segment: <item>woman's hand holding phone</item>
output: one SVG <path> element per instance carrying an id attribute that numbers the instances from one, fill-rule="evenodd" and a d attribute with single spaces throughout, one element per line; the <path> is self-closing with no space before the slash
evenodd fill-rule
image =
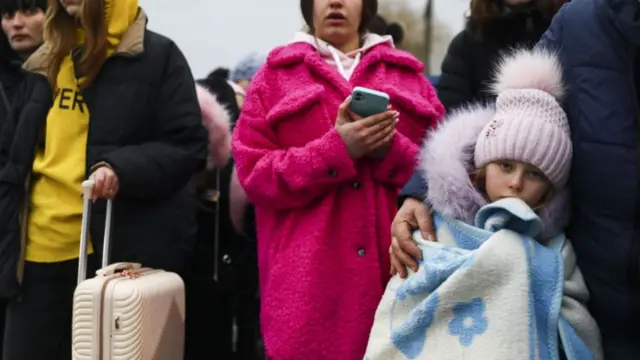
<path id="1" fill-rule="evenodd" d="M 372 158 L 377 159 L 375 160 L 380 160 L 384 159 L 393 141 L 395 134 L 395 126 L 399 119 L 399 115 L 397 111 L 394 111 L 394 120 L 392 126 L 393 131 L 388 135 L 382 143 L 380 147 L 375 150 L 370 154 Z M 392 110 L 391 106 L 389 105 L 387 111 Z"/>
<path id="2" fill-rule="evenodd" d="M 390 108 L 381 113 L 364 118 L 362 118 L 350 111 L 351 97 L 349 97 L 339 106 L 338 115 L 335 127 L 347 147 L 350 155 L 354 160 L 370 154 L 384 157 L 390 145 L 395 133 L 395 127 L 398 117 L 398 113 Z"/>

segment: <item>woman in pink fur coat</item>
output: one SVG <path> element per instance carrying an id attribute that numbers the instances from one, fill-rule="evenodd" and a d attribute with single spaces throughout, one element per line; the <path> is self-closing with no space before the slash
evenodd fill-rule
<path id="1" fill-rule="evenodd" d="M 389 277 L 390 224 L 396 211 L 396 198 L 400 189 L 413 173 L 422 135 L 442 117 L 444 110 L 423 73 L 423 64 L 409 54 L 395 49 L 389 36 L 383 37 L 365 32 L 377 10 L 377 0 L 300 0 L 302 14 L 311 31 L 298 33 L 288 45 L 273 49 L 265 64 L 254 78 L 233 136 L 234 157 L 240 181 L 256 211 L 261 294 L 261 324 L 268 359 L 362 359 L 376 308 Z M 349 109 L 349 96 L 356 85 L 389 93 L 392 108 L 381 114 L 359 120 Z"/>

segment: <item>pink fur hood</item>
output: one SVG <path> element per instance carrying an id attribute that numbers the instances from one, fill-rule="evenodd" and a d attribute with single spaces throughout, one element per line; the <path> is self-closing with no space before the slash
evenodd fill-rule
<path id="1" fill-rule="evenodd" d="M 217 100 L 216 96 L 200 85 L 196 85 L 197 97 L 202 114 L 203 124 L 207 130 L 209 143 L 209 154 L 207 167 L 212 168 L 218 166 L 224 166 L 228 161 L 231 155 L 231 149 L 230 116 L 228 112 Z"/>

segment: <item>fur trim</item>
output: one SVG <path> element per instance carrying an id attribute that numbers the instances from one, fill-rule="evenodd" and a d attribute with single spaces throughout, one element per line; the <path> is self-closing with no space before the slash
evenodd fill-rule
<path id="1" fill-rule="evenodd" d="M 209 151 L 208 168 L 212 168 L 216 166 L 224 166 L 228 161 L 231 155 L 231 137 L 230 126 L 231 118 L 228 112 L 217 100 L 216 96 L 200 85 L 196 85 L 196 90 L 199 104 L 202 114 L 202 118 L 203 124 L 207 130 L 209 143 Z"/>
<path id="2" fill-rule="evenodd" d="M 427 135 L 420 157 L 420 169 L 423 173 L 428 185 L 426 200 L 431 205 L 432 209 L 444 215 L 472 224 L 476 213 L 481 207 L 487 204 L 486 200 L 476 189 L 470 179 L 470 173 L 474 171 L 474 154 L 476 141 L 483 127 L 491 121 L 495 113 L 494 108 L 478 105 L 453 112 L 437 129 Z"/>
<path id="3" fill-rule="evenodd" d="M 420 171 L 422 171 L 428 185 L 426 200 L 434 210 L 444 215 L 472 224 L 479 209 L 488 203 L 484 196 L 477 189 L 470 179 L 470 173 L 475 172 L 474 161 L 475 145 L 478 137 L 485 125 L 491 121 L 495 113 L 495 108 L 476 105 L 454 112 L 435 130 L 427 135 L 420 157 Z M 539 239 L 547 239 L 555 235 L 567 226 L 569 211 L 568 191 L 564 189 L 556 194 L 550 204 L 541 209 L 538 213 L 542 221 L 543 229 Z"/>
<path id="4" fill-rule="evenodd" d="M 525 49 L 519 49 L 510 54 L 503 56 L 500 60 L 494 76 L 494 81 L 491 87 L 492 92 L 497 95 L 507 90 L 528 89 L 537 89 L 545 92 L 551 95 L 559 101 L 563 98 L 565 91 L 562 79 L 562 67 L 556 54 L 542 49 L 529 50 Z"/>

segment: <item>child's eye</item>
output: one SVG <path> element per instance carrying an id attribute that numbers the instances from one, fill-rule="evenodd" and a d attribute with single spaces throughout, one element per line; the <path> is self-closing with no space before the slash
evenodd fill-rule
<path id="1" fill-rule="evenodd" d="M 544 176 L 541 172 L 537 171 L 531 171 L 527 172 L 527 174 L 528 176 L 536 179 L 543 179 L 544 177 Z"/>
<path id="2" fill-rule="evenodd" d="M 509 171 L 513 170 L 513 165 L 510 163 L 505 162 L 501 162 L 500 165 L 501 169 L 505 171 Z"/>

